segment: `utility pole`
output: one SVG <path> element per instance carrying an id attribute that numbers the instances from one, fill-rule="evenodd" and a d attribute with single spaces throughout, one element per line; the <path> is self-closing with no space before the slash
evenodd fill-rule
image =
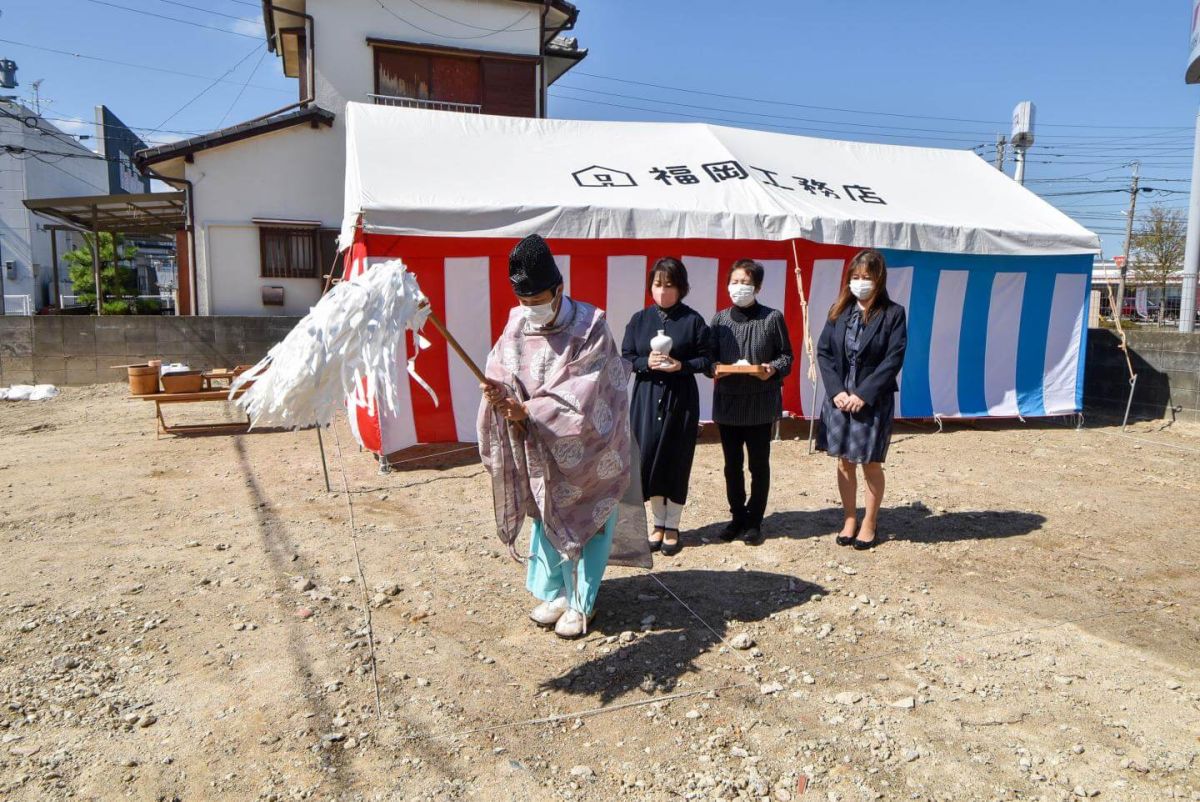
<path id="1" fill-rule="evenodd" d="M 1003 173 L 1006 154 L 1006 138 L 1003 134 L 997 136 L 996 149 L 996 161 L 995 165 L 997 169 Z"/>
<path id="2" fill-rule="evenodd" d="M 1035 143 L 1035 136 L 1034 132 L 1036 111 L 1035 105 L 1030 101 L 1023 101 L 1014 108 L 1011 141 L 1015 154 L 1016 168 L 1014 177 L 1017 183 L 1023 186 L 1025 173 L 1026 159 L 1026 151 Z"/>
<path id="3" fill-rule="evenodd" d="M 1137 197 L 1139 190 L 1139 162 L 1135 161 L 1131 164 L 1133 168 L 1126 232 L 1124 251 L 1124 260 L 1120 268 L 1118 284 L 1115 300 L 1116 306 L 1113 312 L 1118 321 L 1123 311 L 1124 303 L 1124 294 L 1129 263 Z"/>
<path id="4" fill-rule="evenodd" d="M 1200 271 L 1200 114 L 1198 114 L 1193 159 L 1189 209 L 1184 263 L 1182 273 L 1181 299 L 1179 323 L 1179 332 L 1192 333 L 1195 325 L 1197 290 L 1197 276 Z"/>
<path id="5" fill-rule="evenodd" d="M 1024 180 L 1026 160 L 1025 161 L 1026 148 L 1022 147 L 1015 147 L 1015 160 L 1016 166 L 1014 179 L 1018 184 L 1023 186 Z"/>

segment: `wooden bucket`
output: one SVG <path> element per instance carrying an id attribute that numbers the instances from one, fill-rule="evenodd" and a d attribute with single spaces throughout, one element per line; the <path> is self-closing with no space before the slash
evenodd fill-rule
<path id="1" fill-rule="evenodd" d="M 127 371 L 131 395 L 142 395 L 159 393 L 159 367 L 147 365 L 129 365 Z"/>

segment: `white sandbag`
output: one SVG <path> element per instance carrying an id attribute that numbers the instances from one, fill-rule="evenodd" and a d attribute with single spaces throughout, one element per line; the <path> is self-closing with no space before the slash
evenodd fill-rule
<path id="1" fill-rule="evenodd" d="M 29 396 L 29 401 L 39 401 L 52 399 L 60 394 L 58 388 L 51 384 L 40 384 L 35 386 Z"/>
<path id="2" fill-rule="evenodd" d="M 430 344 L 418 333 L 429 314 L 415 276 L 408 272 L 400 260 L 389 260 L 334 286 L 263 360 L 231 382 L 230 397 L 247 384 L 253 382 L 236 403 L 246 411 L 254 426 L 297 427 L 329 424 L 348 398 L 365 385 L 368 401 L 393 411 L 399 395 L 399 388 L 409 375 L 425 386 L 411 369 L 418 353 Z M 405 366 L 396 357 L 398 343 L 404 342 L 407 330 L 413 331 L 417 349 Z"/>

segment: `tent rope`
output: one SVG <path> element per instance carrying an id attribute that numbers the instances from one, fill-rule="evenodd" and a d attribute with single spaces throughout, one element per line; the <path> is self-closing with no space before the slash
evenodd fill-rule
<path id="1" fill-rule="evenodd" d="M 338 456 L 338 466 L 341 477 L 349 515 L 348 523 L 360 584 L 366 621 L 366 630 L 368 641 L 371 672 L 374 689 L 376 717 L 382 719 L 381 693 L 378 678 L 377 659 L 370 602 L 367 590 L 367 584 L 357 540 L 354 509 L 345 468 L 345 462 L 336 427 L 331 424 L 330 428 L 333 432 Z"/>
<path id="2" fill-rule="evenodd" d="M 809 306 L 803 284 L 803 278 L 795 239 L 791 243 L 796 284 L 799 296 L 803 321 L 803 339 L 805 352 L 808 357 L 808 365 L 807 374 L 812 386 L 812 394 L 809 411 L 811 418 L 808 434 L 808 453 L 813 454 L 813 442 L 818 415 L 817 402 L 818 377 L 815 354 L 810 327 Z M 800 415 L 803 419 L 803 409 Z"/>

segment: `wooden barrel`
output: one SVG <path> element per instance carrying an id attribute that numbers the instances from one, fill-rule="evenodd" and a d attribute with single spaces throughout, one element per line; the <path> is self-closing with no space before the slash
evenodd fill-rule
<path id="1" fill-rule="evenodd" d="M 159 393 L 159 367 L 146 365 L 132 365 L 127 367 L 128 378 L 131 395 L 142 395 Z"/>

